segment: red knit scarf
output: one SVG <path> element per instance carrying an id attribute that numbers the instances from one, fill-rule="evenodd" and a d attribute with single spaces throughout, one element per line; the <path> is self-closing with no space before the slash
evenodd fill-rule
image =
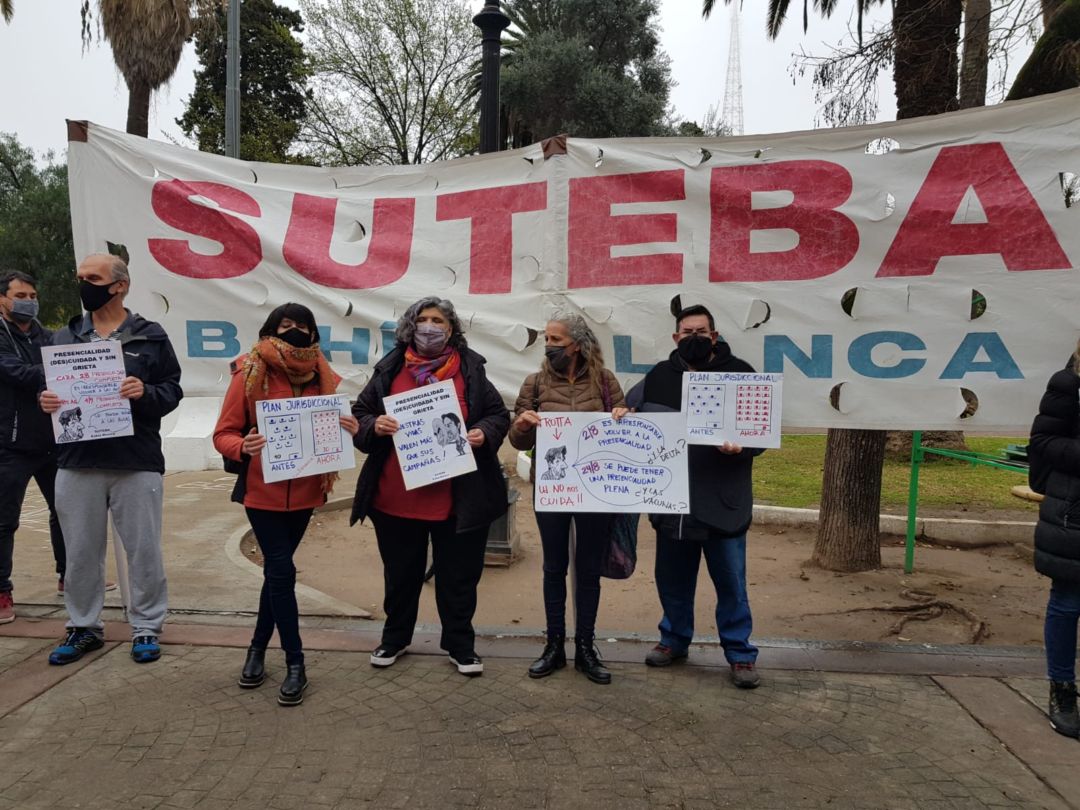
<path id="1" fill-rule="evenodd" d="M 410 345 L 405 352 L 405 366 L 414 379 L 418 386 L 429 385 L 449 379 L 455 376 L 460 368 L 461 361 L 459 352 L 455 349 L 449 347 L 441 354 L 433 358 L 428 358 L 417 354 Z"/>

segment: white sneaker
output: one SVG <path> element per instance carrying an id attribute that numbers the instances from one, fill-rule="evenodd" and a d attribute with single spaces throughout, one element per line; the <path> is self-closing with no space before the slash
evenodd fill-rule
<path id="1" fill-rule="evenodd" d="M 397 648 L 381 644 L 371 653 L 370 660 L 371 665 L 377 667 L 388 667 L 394 664 L 399 656 L 405 653 L 405 648 Z"/>
<path id="2" fill-rule="evenodd" d="M 450 655 L 450 660 L 457 668 L 459 673 L 471 677 L 480 676 L 483 672 L 483 663 L 480 657 L 473 653 L 457 657 Z"/>

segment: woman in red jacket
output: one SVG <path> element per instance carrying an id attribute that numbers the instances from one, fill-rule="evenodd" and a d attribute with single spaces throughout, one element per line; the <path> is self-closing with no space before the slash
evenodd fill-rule
<path id="1" fill-rule="evenodd" d="M 255 404 L 258 400 L 334 394 L 341 379 L 330 367 L 319 348 L 319 334 L 312 311 L 297 303 L 287 303 L 273 310 L 259 331 L 259 340 L 248 355 L 236 363 L 213 437 L 215 447 L 225 458 L 242 464 L 233 500 L 243 503 L 264 559 L 264 578 L 255 630 L 239 682 L 241 688 L 255 688 L 265 680 L 265 652 L 276 626 L 286 658 L 286 676 L 281 685 L 277 702 L 282 705 L 300 704 L 307 684 L 295 592 L 296 570 L 292 559 L 316 507 L 324 503 L 338 474 L 330 473 L 270 483 L 263 481 L 260 453 L 267 440 L 256 429 Z M 342 415 L 340 425 L 354 437 L 359 427 L 356 418 Z"/>

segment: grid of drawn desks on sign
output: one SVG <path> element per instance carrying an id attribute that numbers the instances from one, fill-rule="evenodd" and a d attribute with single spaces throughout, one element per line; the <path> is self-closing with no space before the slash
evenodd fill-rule
<path id="1" fill-rule="evenodd" d="M 722 384 L 694 383 L 689 386 L 689 399 L 687 405 L 688 424 L 694 427 L 705 427 L 721 429 L 724 427 L 725 388 Z"/>
<path id="2" fill-rule="evenodd" d="M 736 392 L 736 429 L 741 430 L 767 431 L 771 429 L 772 419 L 772 403 L 773 389 L 772 385 L 738 384 Z"/>
<path id="3" fill-rule="evenodd" d="M 268 450 L 270 460 L 274 462 L 301 459 L 303 452 L 299 414 L 283 414 L 266 417 Z"/>
<path id="4" fill-rule="evenodd" d="M 312 424 L 314 440 L 314 455 L 321 456 L 343 452 L 342 430 L 340 424 L 340 412 L 336 410 L 325 410 L 312 413 Z"/>

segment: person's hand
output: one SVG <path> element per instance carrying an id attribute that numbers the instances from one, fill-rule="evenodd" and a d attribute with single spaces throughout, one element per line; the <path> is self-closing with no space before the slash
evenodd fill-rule
<path id="1" fill-rule="evenodd" d="M 141 398 L 146 390 L 144 384 L 139 378 L 132 376 L 128 376 L 123 379 L 119 389 L 119 393 L 122 398 L 133 400 L 137 400 Z"/>
<path id="2" fill-rule="evenodd" d="M 351 436 L 355 436 L 359 429 L 359 423 L 357 419 L 351 415 L 340 415 L 339 420 L 340 426 L 348 432 Z"/>
<path id="3" fill-rule="evenodd" d="M 377 436 L 391 436 L 396 433 L 399 427 L 399 423 L 395 418 L 385 415 L 381 415 L 376 418 L 374 425 L 374 431 Z"/>
<path id="4" fill-rule="evenodd" d="M 611 413 L 612 419 L 617 422 L 629 413 L 630 413 L 630 409 L 625 407 L 614 407 Z"/>
<path id="5" fill-rule="evenodd" d="M 732 442 L 725 442 L 721 445 L 716 446 L 716 449 L 723 454 L 732 455 L 740 453 L 742 450 L 741 446 Z"/>
<path id="6" fill-rule="evenodd" d="M 481 447 L 485 442 L 486 438 L 482 430 L 478 428 L 473 428 L 466 433 L 466 438 L 469 444 L 473 447 Z"/>
<path id="7" fill-rule="evenodd" d="M 46 413 L 53 413 L 60 409 L 61 405 L 61 401 L 59 395 L 49 390 L 43 390 L 39 396 L 39 404 L 42 410 Z"/>
<path id="8" fill-rule="evenodd" d="M 241 449 L 243 453 L 252 456 L 257 455 L 266 444 L 266 437 L 258 433 L 256 427 L 252 427 L 249 433 L 243 437 Z"/>
<path id="9" fill-rule="evenodd" d="M 520 432 L 525 432 L 533 429 L 540 424 L 540 416 L 533 410 L 526 410 L 517 417 L 514 423 L 514 428 Z"/>

